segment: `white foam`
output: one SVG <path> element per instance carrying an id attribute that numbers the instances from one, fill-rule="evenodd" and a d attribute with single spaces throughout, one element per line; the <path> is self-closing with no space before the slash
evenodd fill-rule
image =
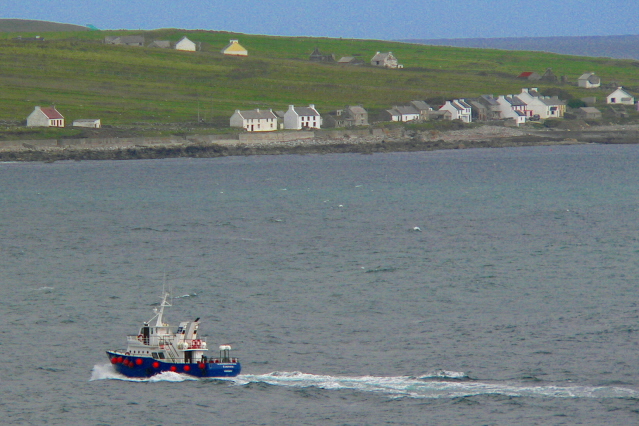
<path id="1" fill-rule="evenodd" d="M 301 388 L 308 387 L 314 387 L 324 389 L 347 389 L 386 394 L 391 397 L 432 398 L 453 398 L 483 395 L 502 395 L 518 397 L 592 398 L 639 398 L 639 390 L 627 388 L 604 386 L 600 387 L 582 386 L 529 386 L 499 382 L 446 380 L 427 380 L 423 377 L 419 378 L 400 376 L 393 377 L 363 376 L 356 377 L 316 375 L 297 372 L 274 372 L 269 374 L 255 375 L 241 375 L 234 379 L 236 383 L 241 385 L 253 382 L 259 382 L 275 385 Z M 458 379 L 467 377 L 464 373 L 451 372 L 442 370 L 446 378 Z M 431 378 L 444 378 L 440 374 Z"/>
<path id="2" fill-rule="evenodd" d="M 107 380 L 107 379 L 128 381 L 137 382 L 180 382 L 194 380 L 198 380 L 198 378 L 191 376 L 174 372 L 164 372 L 153 376 L 149 378 L 133 378 L 127 377 L 118 373 L 111 364 L 107 363 L 108 364 L 94 365 L 90 381 L 99 380 Z"/>

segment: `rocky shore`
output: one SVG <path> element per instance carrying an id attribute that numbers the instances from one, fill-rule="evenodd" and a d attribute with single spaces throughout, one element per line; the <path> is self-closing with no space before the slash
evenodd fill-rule
<path id="1" fill-rule="evenodd" d="M 0 147 L 0 161 L 27 161 L 50 162 L 68 160 L 105 160 L 150 159 L 183 157 L 204 158 L 228 156 L 301 154 L 357 153 L 366 154 L 389 152 L 425 151 L 447 149 L 488 148 L 592 143 L 609 144 L 634 144 L 639 142 L 639 125 L 619 125 L 584 127 L 576 127 L 572 129 L 532 129 L 485 125 L 466 129 L 445 131 L 415 131 L 402 128 L 349 131 L 333 131 L 299 132 L 300 137 L 294 136 L 285 140 L 277 140 L 252 134 L 250 138 L 243 138 L 205 141 L 195 138 L 175 138 L 168 140 L 158 140 L 148 139 L 148 143 L 132 145 L 113 142 L 102 146 L 84 145 L 79 141 L 73 145 L 63 140 L 45 147 L 24 143 Z"/>

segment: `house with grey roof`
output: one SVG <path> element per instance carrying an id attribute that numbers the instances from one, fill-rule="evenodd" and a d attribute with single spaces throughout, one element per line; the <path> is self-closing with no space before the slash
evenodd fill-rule
<path id="1" fill-rule="evenodd" d="M 168 40 L 156 40 L 152 42 L 146 47 L 163 48 L 171 48 L 172 46 L 170 41 Z"/>
<path id="2" fill-rule="evenodd" d="M 271 109 L 267 110 L 254 109 L 256 110 L 244 110 L 246 111 L 236 110 L 230 119 L 230 127 L 235 127 L 242 128 L 249 132 L 259 132 L 274 131 L 278 129 L 278 118 L 274 112 Z"/>
<path id="3" fill-rule="evenodd" d="M 362 65 L 365 63 L 364 62 L 361 58 L 353 56 L 344 56 L 337 61 L 338 64 L 343 65 Z"/>
<path id="4" fill-rule="evenodd" d="M 348 106 L 343 109 L 332 111 L 324 115 L 322 122 L 323 127 L 328 128 L 354 127 L 359 126 L 365 126 L 369 125 L 368 118 L 368 113 L 362 106 Z"/>
<path id="5" fill-rule="evenodd" d="M 372 66 L 387 68 L 394 69 L 399 68 L 403 68 L 403 66 L 399 64 L 397 58 L 390 52 L 376 52 L 376 53 L 370 62 Z"/>
<path id="6" fill-rule="evenodd" d="M 424 121 L 429 120 L 430 113 L 431 113 L 433 109 L 431 108 L 429 104 L 424 101 L 416 100 L 414 100 L 409 103 L 409 105 L 414 107 L 420 114 L 420 120 Z"/>
<path id="7" fill-rule="evenodd" d="M 439 108 L 440 112 L 441 110 L 448 111 L 451 113 L 451 120 L 455 120 L 458 119 L 464 122 L 468 123 L 472 122 L 472 108 L 470 104 L 464 99 L 456 99 L 452 100 L 446 101 L 444 105 Z"/>
<path id="8" fill-rule="evenodd" d="M 327 62 L 331 63 L 336 62 L 335 56 L 333 53 L 329 54 L 321 53 L 318 47 L 316 47 L 313 52 L 309 55 L 309 60 L 315 62 Z"/>
<path id="9" fill-rule="evenodd" d="M 596 76 L 594 72 L 588 72 L 581 75 L 578 79 L 578 87 L 587 88 L 587 89 L 600 87 L 601 83 L 600 77 Z"/>
<path id="10" fill-rule="evenodd" d="M 600 110 L 594 107 L 580 107 L 574 111 L 575 115 L 580 118 L 585 119 L 594 119 L 594 120 L 602 118 L 602 114 Z"/>
<path id="11" fill-rule="evenodd" d="M 470 102 L 472 107 L 473 119 L 476 119 L 480 121 L 493 120 L 497 120 L 501 119 L 501 111 L 500 106 L 495 97 L 492 94 L 488 95 L 482 95 L 478 98 Z"/>
<path id="12" fill-rule="evenodd" d="M 77 119 L 72 122 L 72 126 L 74 127 L 93 128 L 101 128 L 101 120 L 99 119 Z"/>
<path id="13" fill-rule="evenodd" d="M 296 107 L 290 104 L 288 109 L 284 114 L 284 128 L 297 130 L 306 129 L 321 129 L 322 120 L 321 116 L 318 112 L 313 104 L 311 104 L 307 107 Z"/>
<path id="14" fill-rule="evenodd" d="M 500 110 L 500 115 L 502 119 L 513 120 L 516 126 L 525 123 L 529 115 L 526 110 L 527 106 L 526 103 L 521 100 L 516 96 L 510 95 L 500 95 L 496 98 L 496 102 L 499 104 Z"/>
<path id="15" fill-rule="evenodd" d="M 410 104 L 405 106 L 395 106 L 388 110 L 383 111 L 380 116 L 380 119 L 383 121 L 406 122 L 413 121 L 419 121 L 421 117 L 420 111 Z"/>

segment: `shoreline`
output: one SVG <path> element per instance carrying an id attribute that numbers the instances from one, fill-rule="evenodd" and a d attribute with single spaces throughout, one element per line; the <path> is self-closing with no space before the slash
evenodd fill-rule
<path id="1" fill-rule="evenodd" d="M 322 130 L 314 132 L 280 133 L 279 137 L 253 134 L 236 139 L 206 140 L 199 138 L 166 138 L 159 140 L 147 137 L 149 144 L 124 144 L 118 140 L 111 140 L 106 144 L 99 146 L 83 145 L 81 139 L 70 145 L 69 140 L 57 141 L 55 145 L 36 146 L 28 143 L 34 141 L 13 141 L 12 146 L 0 148 L 0 162 L 50 162 L 61 161 L 153 159 L 186 157 L 191 158 L 210 158 L 230 156 L 265 155 L 291 155 L 348 153 L 371 154 L 375 153 L 427 151 L 450 149 L 492 148 L 596 143 L 603 144 L 639 144 L 639 124 L 600 126 L 571 129 L 530 129 L 486 125 L 467 129 L 442 131 L 431 130 L 421 131 L 408 130 L 403 128 L 348 131 L 338 131 Z"/>

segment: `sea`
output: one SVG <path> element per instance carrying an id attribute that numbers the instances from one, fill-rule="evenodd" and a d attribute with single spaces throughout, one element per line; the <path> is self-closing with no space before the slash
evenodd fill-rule
<path id="1" fill-rule="evenodd" d="M 377 154 L 283 155 L 216 158 L 0 164 L 0 357 L 0 423 L 15 425 L 639 425 L 639 145 L 603 145 L 589 144 Z M 199 317 L 213 357 L 219 344 L 230 344 L 243 365 L 240 376 L 228 379 L 197 379 L 170 372 L 144 380 L 123 378 L 113 370 L 104 351 L 126 347 L 126 335 L 136 335 L 142 323 L 150 319 L 165 287 L 174 295 L 164 317 L 172 324 Z"/>

